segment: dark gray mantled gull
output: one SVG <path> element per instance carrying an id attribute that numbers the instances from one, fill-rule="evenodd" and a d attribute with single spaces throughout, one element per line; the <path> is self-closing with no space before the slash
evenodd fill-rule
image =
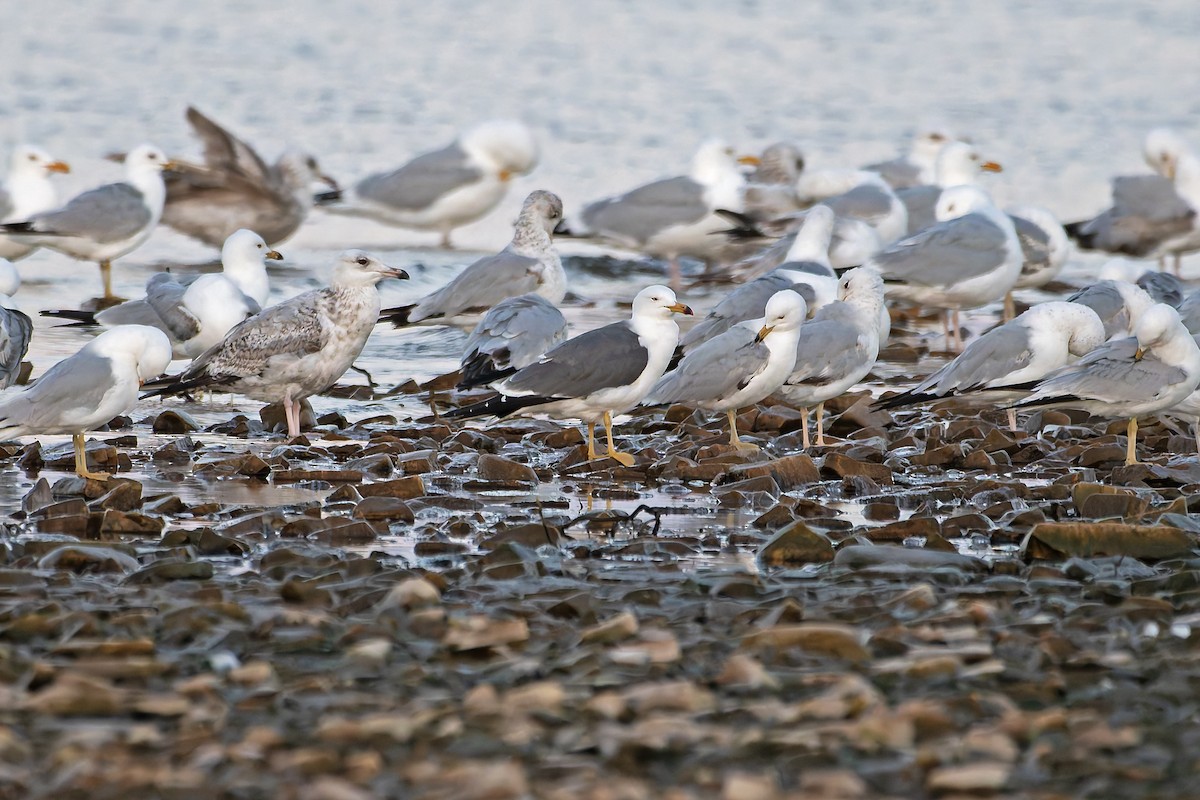
<path id="1" fill-rule="evenodd" d="M 273 165 L 268 165 L 255 150 L 193 107 L 188 107 L 186 119 L 204 146 L 203 163 L 198 165 L 175 159 L 177 168 L 167 175 L 163 224 L 212 246 L 219 247 L 238 229 L 255 230 L 271 245 L 289 238 L 305 220 L 314 203 L 312 184 L 318 180 L 337 190 L 337 182 L 322 172 L 314 156 L 296 151 L 287 151 Z"/>
<path id="2" fill-rule="evenodd" d="M 110 329 L 118 325 L 141 324 L 159 328 L 169 336 L 176 358 L 194 358 L 222 340 L 229 330 L 249 317 L 260 312 L 267 302 L 269 286 L 265 260 L 282 260 L 282 255 L 269 247 L 257 233 L 242 229 L 229 236 L 222 249 L 222 272 L 184 279 L 168 272 L 154 274 L 146 283 L 146 296 L 96 312 L 67 310 L 43 311 L 41 315 L 75 320 L 80 324 L 98 324 Z"/>
<path id="3" fill-rule="evenodd" d="M 111 279 L 111 261 L 134 250 L 147 240 L 162 215 L 165 190 L 162 172 L 173 166 L 156 146 L 146 144 L 133 149 L 125 158 L 126 181 L 104 185 L 78 195 L 61 208 L 32 215 L 27 220 L 0 225 L 0 231 L 37 245 L 50 248 L 81 260 L 92 260 L 100 264 L 105 300 L 114 300 Z"/>
<path id="4" fill-rule="evenodd" d="M 368 176 L 342 196 L 331 197 L 328 210 L 335 213 L 366 217 L 394 226 L 440 232 L 443 247 L 450 247 L 452 230 L 478 220 L 495 208 L 503 198 L 513 177 L 527 174 L 535 168 L 539 160 L 538 145 L 532 132 L 524 123 L 508 120 L 492 120 L 465 132 L 454 142 L 438 150 L 421 154 L 396 170 Z"/>
<path id="5" fill-rule="evenodd" d="M 461 361 L 461 378 L 457 388 L 464 389 L 487 384 L 500 380 L 537 361 L 541 355 L 566 339 L 568 330 L 567 321 L 557 306 L 539 294 L 525 294 L 504 300 L 492 308 L 475 327 L 468 338 Z"/>
<path id="6" fill-rule="evenodd" d="M 1028 398 L 1014 404 L 1014 408 L 1068 407 L 1081 409 L 1097 415 L 1128 419 L 1126 465 L 1137 463 L 1136 452 L 1137 418 L 1173 408 L 1195 391 L 1200 383 L 1200 347 L 1182 323 L 1176 310 L 1164 304 L 1156 304 L 1145 312 L 1137 324 L 1135 336 L 1111 341 L 1095 349 L 1078 361 L 1051 374 L 1033 386 Z"/>
<path id="7" fill-rule="evenodd" d="M 510 297 L 528 293 L 538 293 L 554 304 L 562 303 L 566 290 L 566 279 L 559 256 L 553 244 L 552 233 L 562 219 L 562 203 L 556 194 L 538 189 L 526 198 L 515 226 L 512 241 L 499 253 L 479 259 L 443 287 L 412 304 L 384 309 L 380 321 L 388 321 L 398 328 L 425 321 L 444 322 L 464 314 L 483 312 Z"/>
<path id="8" fill-rule="evenodd" d="M 638 405 L 666 370 L 678 341 L 679 329 L 672 316 L 676 313 L 691 314 L 691 309 L 679 302 L 670 288 L 656 284 L 641 290 L 634 299 L 631 318 L 589 331 L 568 340 L 546 352 L 538 361 L 521 369 L 497 386 L 500 395 L 447 412 L 445 418 L 465 418 L 490 415 L 503 416 L 515 413 L 546 413 L 556 417 L 582 419 L 587 425 L 587 459 L 597 459 L 594 434 L 596 424 L 602 421 L 607 431 L 607 456 L 628 467 L 634 463 L 634 457 L 616 450 L 612 435 L 612 417 Z"/>
<path id="9" fill-rule="evenodd" d="M 15 148 L 11 157 L 9 170 L 0 189 L 0 223 L 20 221 L 58 206 L 57 194 L 50 179 L 54 173 L 69 173 L 69 166 L 64 162 L 55 159 L 43 150 L 31 145 L 22 145 Z M 0 235 L 0 258 L 17 260 L 36 250 L 36 246 L 23 239 Z"/>
<path id="10" fill-rule="evenodd" d="M 809 448 L 808 409 L 816 405 L 817 445 L 824 446 L 823 425 L 824 403 L 841 395 L 865 378 L 876 362 L 881 342 L 886 337 L 883 328 L 886 313 L 883 282 L 878 273 L 866 266 L 847 271 L 840 280 L 838 301 L 823 308 L 805 325 L 797 346 L 797 356 L 791 372 L 780 387 L 778 395 L 804 411 L 802 422 L 802 446 Z"/>
<path id="11" fill-rule="evenodd" d="M 959 138 L 951 131 L 943 126 L 932 126 L 916 132 L 911 143 L 908 153 L 887 161 L 866 165 L 863 169 L 878 173 L 894 190 L 935 183 L 936 177 L 936 160 L 944 145 Z"/>
<path id="12" fill-rule="evenodd" d="M 732 147 L 713 138 L 702 144 L 694 157 L 689 175 L 658 180 L 625 193 L 588 204 L 579 215 L 565 226 L 566 234 L 573 237 L 593 239 L 668 260 L 670 282 L 677 287 L 680 280 L 678 257 L 689 256 L 712 263 L 720 259 L 727 242 L 714 234 L 728 228 L 728 222 L 716 213 L 717 208 L 741 212 L 744 206 L 745 180 Z"/>
<path id="13" fill-rule="evenodd" d="M 1090 308 L 1097 314 L 1104 326 L 1106 339 L 1121 338 L 1132 336 L 1141 317 L 1155 302 L 1146 291 L 1132 283 L 1116 280 L 1101 280 L 1077 291 L 1067 298 L 1067 302 L 1082 304 Z"/>
<path id="14" fill-rule="evenodd" d="M 26 314 L 12 307 L 12 296 L 20 288 L 20 275 L 11 262 L 0 257 L 0 389 L 5 389 L 14 384 L 19 376 L 21 367 L 21 362 L 28 350 L 33 330 L 33 323 Z"/>
<path id="15" fill-rule="evenodd" d="M 962 185 L 943 190 L 938 202 L 938 223 L 877 253 L 868 263 L 884 275 L 888 294 L 916 305 L 943 309 L 951 319 L 944 319 L 948 344 L 953 330 L 953 346 L 956 353 L 962 350 L 957 316 L 960 310 L 978 307 L 1003 298 L 1016 282 L 1023 262 L 1023 255 L 1012 221 L 994 206 L 986 192 L 974 186 Z"/>
<path id="16" fill-rule="evenodd" d="M 795 363 L 802 324 L 807 316 L 807 308 L 803 297 L 789 288 L 771 295 L 762 317 L 741 322 L 690 351 L 671 372 L 666 373 L 652 388 L 643 403 L 649 405 L 680 403 L 693 407 L 727 414 L 731 446 L 740 449 L 758 449 L 756 445 L 740 441 L 736 424 L 737 409 L 758 403 L 776 391 L 791 372 Z"/>
<path id="17" fill-rule="evenodd" d="M 83 434 L 131 410 L 137 402 L 139 388 L 144 382 L 161 374 L 171 361 L 171 348 L 166 336 L 156 328 L 131 324 L 105 331 L 85 345 L 75 354 L 59 362 L 29 387 L 0 395 L 0 437 L 51 434 L 72 434 L 77 475 L 104 480 L 109 475 L 90 472 L 87 468 Z"/>
<path id="18" fill-rule="evenodd" d="M 897 191 L 897 195 L 907 210 L 907 234 L 912 235 L 936 223 L 936 206 L 942 190 L 953 186 L 968 185 L 977 185 L 983 172 L 1002 172 L 1002 167 L 998 162 L 985 159 L 973 145 L 959 141 L 951 141 L 943 147 L 936 161 L 935 178 L 933 184 L 916 186 Z"/>
<path id="19" fill-rule="evenodd" d="M 389 266 L 362 251 L 350 250 L 339 256 L 329 287 L 307 292 L 266 309 L 231 329 L 223 340 L 196 358 L 182 374 L 168 377 L 148 385 L 152 390 L 146 396 L 170 395 L 208 387 L 219 388 L 265 402 L 283 402 L 290 438 L 300 434 L 300 401 L 332 386 L 360 354 L 378 318 L 380 303 L 377 284 L 385 278 L 408 278 L 406 271 Z"/>

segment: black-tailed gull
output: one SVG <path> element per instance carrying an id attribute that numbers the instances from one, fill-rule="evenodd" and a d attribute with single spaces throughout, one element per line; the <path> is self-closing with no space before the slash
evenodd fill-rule
<path id="1" fill-rule="evenodd" d="M 876 363 L 880 345 L 883 321 L 886 316 L 883 281 L 875 270 L 864 267 L 851 270 L 842 276 L 839 289 L 840 300 L 823 308 L 805 325 L 798 342 L 797 357 L 792 370 L 777 394 L 805 411 L 802 426 L 802 444 L 806 449 L 809 445 L 807 410 L 816 405 L 818 446 L 823 446 L 823 408 L 825 402 L 839 396 L 861 381 Z"/>
<path id="2" fill-rule="evenodd" d="M 154 327 L 131 325 L 105 331 L 85 345 L 75 354 L 57 363 L 30 387 L 0 396 L 0 436 L 19 436 L 49 434 L 72 434 L 77 475 L 104 480 L 109 475 L 90 472 L 87 468 L 83 434 L 131 410 L 136 405 L 140 385 L 164 372 L 171 359 L 171 348 L 166 336 Z"/>
<path id="3" fill-rule="evenodd" d="M 148 396 L 177 394 L 196 388 L 212 387 L 241 394 L 263 402 L 283 402 L 290 437 L 299 436 L 300 401 L 332 386 L 360 354 L 376 322 L 381 304 L 376 285 L 385 278 L 408 278 L 406 271 L 392 267 L 361 251 L 351 250 L 339 256 L 328 288 L 310 291 L 268 308 L 234 327 L 222 341 L 199 356 L 182 374 L 155 382 Z"/>
<path id="4" fill-rule="evenodd" d="M 1015 404 L 1014 408 L 1061 407 L 1080 408 L 1096 415 L 1128 419 L 1126 465 L 1136 463 L 1137 418 L 1173 408 L 1195 391 L 1200 381 L 1200 348 L 1182 323 L 1176 310 L 1164 304 L 1155 304 L 1143 314 L 1137 325 L 1135 336 L 1111 341 L 1092 351 L 1077 362 L 1053 373 L 1035 385 L 1029 397 Z"/>
<path id="5" fill-rule="evenodd" d="M 495 120 L 483 123 L 461 135 L 456 141 L 438 150 L 421 154 L 396 170 L 372 175 L 362 180 L 349 191 L 329 198 L 329 211 L 371 218 L 387 224 L 413 229 L 439 231 L 443 247 L 451 247 L 451 230 L 480 219 L 496 207 L 503 198 L 513 177 L 528 174 L 538 163 L 538 147 L 532 131 L 525 124 L 509 120 Z"/>
<path id="6" fill-rule="evenodd" d="M 635 462 L 631 455 L 616 451 L 612 436 L 612 417 L 639 404 L 666 370 L 678 342 L 679 328 L 672 316 L 677 313 L 692 314 L 691 309 L 679 302 L 670 288 L 656 284 L 641 290 L 634 299 L 631 318 L 580 334 L 549 350 L 536 362 L 519 370 L 498 386 L 499 396 L 453 410 L 445 415 L 448 419 L 489 415 L 502 416 L 522 411 L 583 420 L 587 425 L 588 460 L 597 458 L 594 433 L 596 424 L 603 422 L 607 432 L 608 456 L 629 467 Z"/>
<path id="7" fill-rule="evenodd" d="M 688 353 L 677 366 L 658 381 L 643 402 L 648 405 L 682 403 L 688 406 L 727 414 L 731 446 L 741 449 L 757 449 L 756 445 L 741 442 L 736 425 L 737 409 L 757 403 L 774 393 L 792 371 L 797 356 L 797 343 L 807 311 L 804 297 L 789 289 L 774 293 L 768 300 L 763 317 L 742 322 L 703 342 Z"/>
<path id="8" fill-rule="evenodd" d="M 177 168 L 167 175 L 165 205 L 162 217 L 163 224 L 212 246 L 220 247 L 233 232 L 243 228 L 256 231 L 271 245 L 289 238 L 303 223 L 314 204 L 312 184 L 318 180 L 337 190 L 337 182 L 322 172 L 314 156 L 296 151 L 285 152 L 273 165 L 268 165 L 254 149 L 193 107 L 188 107 L 186 119 L 204 146 L 203 163 L 197 166 L 174 158 Z"/>
<path id="9" fill-rule="evenodd" d="M 130 151 L 125 158 L 126 181 L 104 185 L 78 195 L 61 208 L 32 215 L 27 220 L 0 225 L 0 230 L 34 244 L 56 250 L 77 259 L 98 261 L 101 271 L 105 300 L 112 301 L 111 261 L 132 251 L 146 241 L 161 217 L 165 193 L 162 171 L 173 166 L 156 146 L 145 144 Z"/>
<path id="10" fill-rule="evenodd" d="M 443 322 L 465 314 L 485 311 L 506 298 L 528 293 L 540 294 L 556 305 L 564 299 L 566 288 L 566 278 L 551 235 L 562 219 L 562 201 L 552 192 L 536 190 L 527 197 L 516 222 L 512 241 L 499 253 L 477 260 L 443 287 L 412 304 L 384 309 L 380 321 L 390 322 L 397 328 L 424 321 Z"/>
<path id="11" fill-rule="evenodd" d="M 0 258 L 0 389 L 8 388 L 16 381 L 20 374 L 21 362 L 28 350 L 33 330 L 33 323 L 26 314 L 12 307 L 12 296 L 20 287 L 20 276 L 14 265 L 6 259 Z"/>
<path id="12" fill-rule="evenodd" d="M 58 207 L 57 194 L 50 179 L 54 173 L 69 173 L 69 166 L 64 162 L 55 159 L 43 150 L 31 145 L 22 145 L 15 148 L 11 157 L 9 170 L 0 189 L 0 223 L 23 221 L 34 215 Z M 0 235 L 0 257 L 15 261 L 36 250 L 36 246 L 25 239 Z"/>

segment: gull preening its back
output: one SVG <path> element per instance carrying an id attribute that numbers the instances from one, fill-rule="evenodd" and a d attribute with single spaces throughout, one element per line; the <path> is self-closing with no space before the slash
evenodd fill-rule
<path id="1" fill-rule="evenodd" d="M 57 194 L 50 179 L 53 174 L 69 172 L 69 167 L 65 162 L 57 160 L 41 149 L 30 145 L 21 145 L 14 149 L 10 162 L 10 168 L 0 189 L 0 223 L 23 221 L 34 215 L 58 206 Z M 16 238 L 0 234 L 0 258 L 15 260 L 25 257 L 38 247 L 22 237 Z"/>
<path id="2" fill-rule="evenodd" d="M 339 256 L 329 287 L 310 291 L 268 308 L 232 328 L 223 340 L 197 357 L 183 373 L 151 384 L 148 396 L 169 395 L 212 386 L 265 402 L 283 402 L 290 438 L 299 435 L 300 401 L 332 386 L 360 354 L 378 318 L 380 304 L 377 283 L 386 278 L 408 278 L 406 271 L 389 266 L 362 251 L 352 250 Z"/>

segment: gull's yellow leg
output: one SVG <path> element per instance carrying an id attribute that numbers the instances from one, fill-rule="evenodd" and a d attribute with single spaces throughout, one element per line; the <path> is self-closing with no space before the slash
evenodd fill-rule
<path id="1" fill-rule="evenodd" d="M 1136 456 L 1136 438 L 1138 426 L 1136 418 L 1132 418 L 1128 420 L 1127 431 L 1127 451 L 1126 466 L 1133 465 L 1138 463 Z"/>
<path id="2" fill-rule="evenodd" d="M 759 450 L 757 446 L 751 443 L 741 441 L 736 426 L 736 409 L 731 409 L 727 411 L 730 434 L 730 445 L 739 450 Z"/>
<path id="3" fill-rule="evenodd" d="M 816 411 L 817 435 L 816 446 L 825 446 L 825 443 L 823 433 L 823 409 L 824 403 L 823 401 L 817 404 Z"/>
<path id="4" fill-rule="evenodd" d="M 111 261 L 104 260 L 99 263 L 101 273 L 103 289 L 103 299 L 108 300 L 115 298 L 112 288 Z"/>
<path id="5" fill-rule="evenodd" d="M 595 422 L 588 422 L 586 426 L 587 428 L 587 460 L 596 460 L 598 456 L 595 449 Z"/>
<path id="6" fill-rule="evenodd" d="M 75 469 L 78 476 L 85 478 L 100 480 L 107 480 L 110 476 L 109 474 L 89 471 L 87 467 L 85 448 L 85 439 L 83 434 L 73 434 L 72 439 L 75 457 Z"/>
<path id="7" fill-rule="evenodd" d="M 612 432 L 612 417 L 610 411 L 605 411 L 603 419 L 606 430 L 608 449 L 607 455 L 628 468 L 633 465 L 635 460 L 633 456 L 629 454 L 618 452 L 615 448 Z"/>
<path id="8" fill-rule="evenodd" d="M 809 428 L 808 419 L 808 408 L 802 408 L 802 449 L 807 450 L 810 446 Z"/>

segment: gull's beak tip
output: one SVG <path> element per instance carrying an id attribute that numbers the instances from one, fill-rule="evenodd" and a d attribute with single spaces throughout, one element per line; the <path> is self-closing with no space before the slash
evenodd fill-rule
<path id="1" fill-rule="evenodd" d="M 750 155 L 744 155 L 737 158 L 737 162 L 744 165 L 757 166 L 761 165 L 761 160 L 758 156 Z"/>
<path id="2" fill-rule="evenodd" d="M 1003 167 L 1000 163 L 993 161 L 985 161 L 980 166 L 981 169 L 985 171 L 999 173 L 1003 171 Z"/>
<path id="3" fill-rule="evenodd" d="M 70 168 L 68 163 L 61 161 L 55 161 L 46 165 L 46 169 L 51 172 L 61 173 L 66 174 L 70 172 Z"/>
<path id="4" fill-rule="evenodd" d="M 755 338 L 755 342 L 761 342 L 770 334 L 773 329 L 773 326 L 764 325 L 760 329 L 757 334 Z"/>
<path id="5" fill-rule="evenodd" d="M 278 251 L 272 249 L 267 252 L 265 256 L 266 259 L 278 261 L 283 260 L 284 256 Z"/>

